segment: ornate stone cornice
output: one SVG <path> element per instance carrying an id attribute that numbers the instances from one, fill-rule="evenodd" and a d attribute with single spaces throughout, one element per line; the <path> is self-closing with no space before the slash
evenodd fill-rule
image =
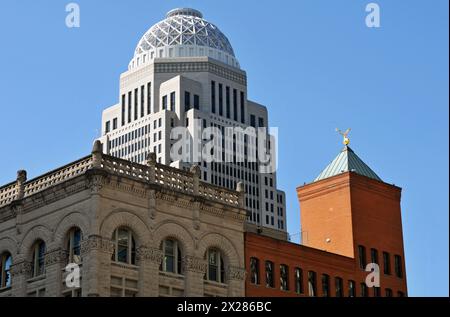
<path id="1" fill-rule="evenodd" d="M 87 177 L 86 180 L 86 186 L 90 189 L 93 194 L 98 194 L 103 187 L 106 183 L 107 178 L 108 174 L 106 171 L 94 169 L 91 169 L 86 172 Z"/>
<path id="2" fill-rule="evenodd" d="M 192 256 L 185 256 L 183 260 L 184 270 L 186 271 L 190 271 L 200 273 L 206 273 L 207 269 L 207 261 L 201 258 L 196 257 Z"/>
<path id="3" fill-rule="evenodd" d="M 26 261 L 23 261 L 16 263 L 11 266 L 11 274 L 13 277 L 19 275 L 24 275 L 29 276 L 31 273 L 32 267 L 31 262 Z"/>
<path id="4" fill-rule="evenodd" d="M 81 253 L 82 255 L 87 253 L 91 251 L 92 250 L 97 250 L 113 254 L 114 250 L 114 244 L 110 239 L 106 239 L 100 236 L 92 236 L 87 239 L 83 240 L 81 243 Z"/>
<path id="5" fill-rule="evenodd" d="M 162 263 L 163 255 L 162 251 L 158 249 L 149 247 L 142 246 L 138 248 L 136 253 L 138 261 L 141 260 L 150 260 L 150 261 L 158 263 L 158 265 Z"/>
<path id="6" fill-rule="evenodd" d="M 243 268 L 231 266 L 229 266 L 228 271 L 228 275 L 227 273 L 228 279 L 235 280 L 244 280 L 246 275 L 246 270 Z"/>

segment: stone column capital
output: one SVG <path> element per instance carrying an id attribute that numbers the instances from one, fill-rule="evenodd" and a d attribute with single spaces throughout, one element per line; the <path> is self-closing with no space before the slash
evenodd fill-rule
<path id="1" fill-rule="evenodd" d="M 207 261 L 204 259 L 188 255 L 183 258 L 184 271 L 189 271 L 194 272 L 201 273 L 205 274 L 207 270 Z"/>
<path id="2" fill-rule="evenodd" d="M 137 250 L 136 252 L 137 258 L 138 261 L 147 260 L 157 263 L 159 265 L 162 263 L 163 255 L 162 251 L 156 248 L 144 246 L 140 246 Z"/>
<path id="3" fill-rule="evenodd" d="M 81 254 L 83 255 L 93 250 L 97 250 L 108 253 L 112 254 L 114 251 L 114 244 L 110 239 L 106 239 L 100 236 L 94 235 L 84 239 L 81 243 Z"/>
<path id="4" fill-rule="evenodd" d="M 229 266 L 228 269 L 227 275 L 228 279 L 233 280 L 244 280 L 246 276 L 246 272 L 245 268 L 242 268 L 233 266 Z"/>

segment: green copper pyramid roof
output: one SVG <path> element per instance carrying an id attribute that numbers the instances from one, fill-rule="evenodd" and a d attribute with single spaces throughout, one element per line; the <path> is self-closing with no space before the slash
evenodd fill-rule
<path id="1" fill-rule="evenodd" d="M 346 172 L 350 171 L 379 181 L 382 181 L 378 175 L 356 155 L 353 151 L 349 146 L 345 146 L 344 148 L 338 155 L 321 173 L 314 181 L 318 181 L 324 179 Z"/>

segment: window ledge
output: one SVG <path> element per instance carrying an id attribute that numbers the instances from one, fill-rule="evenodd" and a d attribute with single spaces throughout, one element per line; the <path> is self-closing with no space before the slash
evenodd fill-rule
<path id="1" fill-rule="evenodd" d="M 11 290 L 12 287 L 11 286 L 8 286 L 0 288 L 0 293 L 6 292 L 10 290 Z"/>
<path id="2" fill-rule="evenodd" d="M 111 264 L 111 265 L 122 268 L 126 269 L 137 270 L 139 269 L 139 267 L 135 265 L 119 262 L 112 261 Z"/>
<path id="3" fill-rule="evenodd" d="M 159 274 L 166 277 L 179 279 L 183 279 L 185 278 L 184 275 L 176 273 L 169 272 L 163 271 L 159 271 Z"/>
<path id="4" fill-rule="evenodd" d="M 34 277 L 31 278 L 27 280 L 27 283 L 32 283 L 38 281 L 43 280 L 47 277 L 46 276 L 45 274 L 41 274 L 41 275 Z"/>
<path id="5" fill-rule="evenodd" d="M 205 280 L 205 284 L 217 287 L 223 288 L 227 288 L 229 286 L 225 283 L 221 283 L 213 281 L 207 280 Z"/>

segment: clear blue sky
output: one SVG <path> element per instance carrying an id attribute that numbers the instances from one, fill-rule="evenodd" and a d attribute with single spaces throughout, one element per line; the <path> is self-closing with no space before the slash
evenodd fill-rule
<path id="1" fill-rule="evenodd" d="M 449 150 L 448 47 L 448 0 L 418 1 L 375 1 L 381 6 L 381 29 L 370 29 L 365 26 L 365 5 L 371 1 L 327 1 L 323 0 L 293 1 L 201 1 L 149 0 L 135 1 L 77 0 L 81 8 L 81 29 L 65 28 L 65 6 L 69 1 L 44 0 L 40 1 L 1 0 L 0 8 L 0 184 L 14 180 L 17 169 L 24 168 L 33 177 L 90 153 L 91 145 L 99 130 L 102 109 L 118 101 L 118 75 L 124 71 L 142 34 L 174 7 L 187 6 L 199 9 L 228 36 L 243 69 L 247 70 L 250 99 L 267 105 L 271 126 L 279 127 L 279 186 L 287 192 L 288 228 L 291 233 L 300 232 L 299 207 L 295 192 L 297 186 L 314 179 L 341 149 L 341 138 L 334 132 L 335 128 L 352 128 L 351 139 L 354 151 L 388 183 L 403 187 L 402 206 L 409 294 L 413 296 L 448 295 Z"/>

